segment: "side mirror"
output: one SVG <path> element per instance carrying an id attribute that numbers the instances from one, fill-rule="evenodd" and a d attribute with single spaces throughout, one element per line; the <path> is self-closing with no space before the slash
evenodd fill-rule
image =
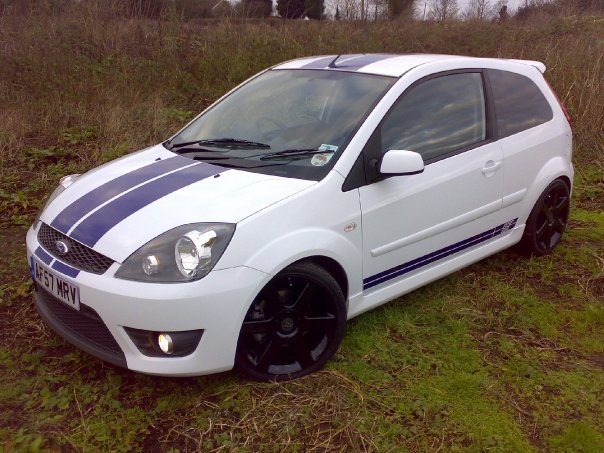
<path id="1" fill-rule="evenodd" d="M 396 176 L 403 175 L 412 175 L 422 173 L 424 170 L 424 164 L 422 156 L 417 152 L 402 150 L 389 150 L 383 155 L 379 164 L 379 174 Z"/>

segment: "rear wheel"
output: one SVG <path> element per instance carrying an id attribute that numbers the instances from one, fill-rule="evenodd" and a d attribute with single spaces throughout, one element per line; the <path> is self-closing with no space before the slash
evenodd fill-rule
<path id="1" fill-rule="evenodd" d="M 525 230 L 519 245 L 520 251 L 527 255 L 542 256 L 551 253 L 561 239 L 567 223 L 570 205 L 570 194 L 569 189 L 565 182 L 559 179 L 552 182 L 546 189 L 538 200 L 527 221 Z"/>
<path id="2" fill-rule="evenodd" d="M 344 334 L 346 322 L 346 307 L 344 295 L 339 285 L 327 271 L 317 265 L 307 262 L 293 264 L 274 277 L 260 292 L 250 307 L 245 317 L 239 336 L 236 359 L 236 367 L 242 372 L 252 378 L 260 380 L 286 380 L 300 377 L 320 369 L 336 351 Z"/>

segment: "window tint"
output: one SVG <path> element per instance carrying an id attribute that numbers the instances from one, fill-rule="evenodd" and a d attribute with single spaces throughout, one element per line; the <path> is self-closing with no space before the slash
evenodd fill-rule
<path id="1" fill-rule="evenodd" d="M 553 113 L 549 104 L 540 90 L 530 78 L 511 72 L 499 70 L 489 70 L 489 77 L 492 88 L 496 113 L 499 138 L 503 138 L 547 122 L 553 118 Z"/>
<path id="2" fill-rule="evenodd" d="M 421 154 L 425 162 L 432 160 L 454 151 L 484 140 L 486 136 L 485 106 L 481 73 L 462 73 L 438 77 L 425 81 L 406 92 L 388 115 L 381 127 L 382 153 L 392 149 L 416 151 Z"/>

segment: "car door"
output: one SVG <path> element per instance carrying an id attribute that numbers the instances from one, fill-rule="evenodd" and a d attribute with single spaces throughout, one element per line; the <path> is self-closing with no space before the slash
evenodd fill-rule
<path id="1" fill-rule="evenodd" d="M 497 215 L 501 208 L 503 183 L 502 152 L 498 142 L 492 140 L 492 130 L 483 74 L 480 70 L 439 74 L 418 81 L 405 91 L 383 119 L 363 151 L 368 184 L 359 188 L 362 216 L 363 240 L 363 287 L 365 292 L 398 282 L 454 255 L 492 238 L 498 222 Z M 415 175 L 393 176 L 385 178 L 376 172 L 380 156 L 392 149 L 415 151 L 422 155 L 425 165 L 424 172 Z"/>

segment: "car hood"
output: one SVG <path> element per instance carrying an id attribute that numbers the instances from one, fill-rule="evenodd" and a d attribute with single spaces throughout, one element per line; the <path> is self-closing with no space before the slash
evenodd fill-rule
<path id="1" fill-rule="evenodd" d="M 135 251 L 152 239 L 173 228 L 186 224 L 200 222 L 215 222 L 236 223 L 257 212 L 316 183 L 311 181 L 280 177 L 226 168 L 204 162 L 195 161 L 175 154 L 158 145 L 101 166 L 80 177 L 51 202 L 41 215 L 41 220 L 59 231 L 118 262 L 122 262 Z"/>

